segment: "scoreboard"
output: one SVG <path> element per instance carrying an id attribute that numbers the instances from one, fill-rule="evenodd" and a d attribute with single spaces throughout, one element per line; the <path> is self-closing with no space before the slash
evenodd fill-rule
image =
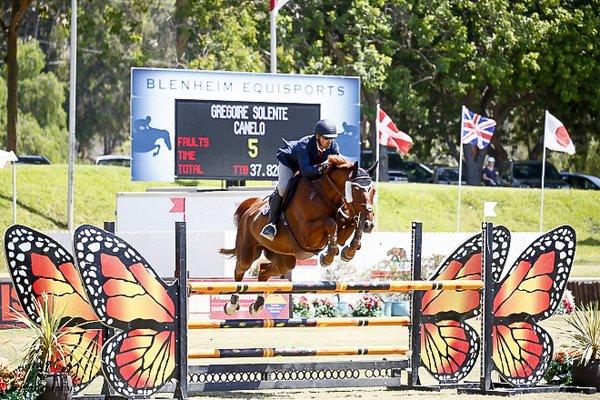
<path id="1" fill-rule="evenodd" d="M 285 145 L 283 140 L 292 141 L 312 133 L 315 123 L 323 117 L 334 122 L 340 134 L 336 140 L 340 147 L 340 153 L 350 161 L 360 160 L 360 81 L 358 77 L 291 74 L 277 74 L 174 69 L 131 68 L 131 111 L 130 116 L 131 158 L 131 178 L 135 181 L 173 182 L 178 179 L 261 180 L 276 180 L 278 173 L 277 149 Z"/>
<path id="2" fill-rule="evenodd" d="M 175 100 L 175 177 L 182 178 L 276 180 L 278 173 L 278 162 L 275 157 L 277 149 L 284 145 L 283 138 L 287 141 L 296 140 L 311 133 L 321 114 L 321 104 L 306 104 L 203 100 Z"/>

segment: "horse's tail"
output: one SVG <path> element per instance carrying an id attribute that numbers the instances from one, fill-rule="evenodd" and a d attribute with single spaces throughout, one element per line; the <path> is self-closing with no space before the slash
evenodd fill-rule
<path id="1" fill-rule="evenodd" d="M 227 256 L 231 258 L 235 256 L 235 253 L 236 249 L 234 248 L 231 249 L 221 248 L 219 251 L 220 254 Z"/>
<path id="2" fill-rule="evenodd" d="M 245 200 L 239 205 L 234 214 L 234 222 L 237 227 L 240 219 L 245 212 L 254 204 L 262 199 L 256 197 L 252 197 Z M 220 254 L 231 257 L 234 257 L 236 252 L 235 248 L 230 249 L 222 248 L 219 251 Z"/>
<path id="3" fill-rule="evenodd" d="M 236 226 L 238 226 L 240 219 L 245 212 L 254 204 L 258 201 L 262 200 L 261 199 L 257 197 L 253 197 L 245 200 L 239 205 L 234 214 L 234 221 Z"/>

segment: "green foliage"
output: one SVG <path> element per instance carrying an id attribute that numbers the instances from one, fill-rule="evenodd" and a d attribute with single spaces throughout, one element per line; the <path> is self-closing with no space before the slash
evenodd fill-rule
<path id="1" fill-rule="evenodd" d="M 573 313 L 564 317 L 568 325 L 566 332 L 569 336 L 573 344 L 573 347 L 578 350 L 579 354 L 577 360 L 580 364 L 585 365 L 592 361 L 600 360 L 600 303 L 596 302 L 584 306 Z"/>
<path id="2" fill-rule="evenodd" d="M 340 315 L 339 311 L 336 304 L 332 299 L 326 298 L 316 298 L 312 300 L 312 304 L 314 311 L 315 317 L 339 317 Z"/>
<path id="3" fill-rule="evenodd" d="M 355 317 L 370 317 L 381 316 L 383 313 L 383 303 L 379 296 L 371 294 L 363 294 L 355 303 L 350 306 L 351 310 L 351 315 Z"/>
<path id="4" fill-rule="evenodd" d="M 52 72 L 42 72 L 45 67 L 45 56 L 36 40 L 30 40 L 20 44 L 17 60 L 19 65 L 19 83 L 18 104 L 19 112 L 17 128 L 19 154 L 42 154 L 54 162 L 63 162 L 67 160 L 68 135 L 66 128 L 66 113 L 63 108 L 65 100 L 65 91 L 64 86 Z M 6 83 L 4 78 L 0 76 L 0 101 L 5 105 L 6 97 Z M 6 107 L 1 107 L 0 112 L 0 125 L 4 126 L 6 122 Z M 4 143 L 7 133 L 3 129 L 0 133 L 0 142 Z"/>
<path id="5" fill-rule="evenodd" d="M 571 349 L 560 349 L 555 352 L 546 372 L 544 378 L 548 383 L 560 385 L 560 384 L 567 385 L 572 384 L 572 370 L 577 358 L 576 353 Z"/>
<path id="6" fill-rule="evenodd" d="M 260 31 L 268 28 L 267 3 L 260 5 L 255 1 L 234 2 L 225 0 L 210 0 L 200 2 L 192 1 L 188 11 L 192 21 L 192 30 L 197 33 L 190 38 L 189 49 L 191 54 L 190 67 L 200 69 L 257 72 L 264 72 L 266 68 L 259 46 Z"/>
<path id="7" fill-rule="evenodd" d="M 314 309 L 310 301 L 304 296 L 293 296 L 293 310 L 292 308 L 294 318 L 309 318 L 314 317 Z"/>
<path id="8" fill-rule="evenodd" d="M 20 154 L 41 154 L 45 156 L 50 160 L 54 162 L 65 162 L 68 156 L 68 132 L 53 124 L 49 124 L 42 126 L 31 113 L 19 114 L 18 125 L 18 132 L 23 132 L 19 137 L 19 142 Z"/>

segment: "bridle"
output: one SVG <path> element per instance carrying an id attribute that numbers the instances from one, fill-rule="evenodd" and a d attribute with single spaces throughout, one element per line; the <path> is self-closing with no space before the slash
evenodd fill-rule
<path id="1" fill-rule="evenodd" d="M 344 219 L 353 220 L 357 225 L 361 218 L 361 213 L 356 213 L 352 205 L 364 206 L 369 213 L 373 210 L 373 205 L 367 201 L 363 202 L 355 202 L 354 197 L 352 192 L 355 187 L 367 194 L 373 186 L 373 182 L 371 182 L 367 185 L 361 185 L 359 181 L 362 177 L 354 178 L 345 182 L 344 193 L 339 190 L 329 175 L 325 175 L 326 181 L 342 199 L 342 204 L 338 207 L 332 204 L 330 200 L 323 194 L 321 195 L 337 213 L 339 213 Z M 365 196 L 365 200 L 369 197 Z"/>

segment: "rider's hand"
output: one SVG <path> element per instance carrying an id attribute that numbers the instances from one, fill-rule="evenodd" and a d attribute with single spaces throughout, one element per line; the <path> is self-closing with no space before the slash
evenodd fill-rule
<path id="1" fill-rule="evenodd" d="M 329 165 L 329 163 L 327 159 L 326 161 L 325 161 L 321 163 L 317 166 L 318 171 L 320 174 L 324 173 L 327 169 Z"/>

